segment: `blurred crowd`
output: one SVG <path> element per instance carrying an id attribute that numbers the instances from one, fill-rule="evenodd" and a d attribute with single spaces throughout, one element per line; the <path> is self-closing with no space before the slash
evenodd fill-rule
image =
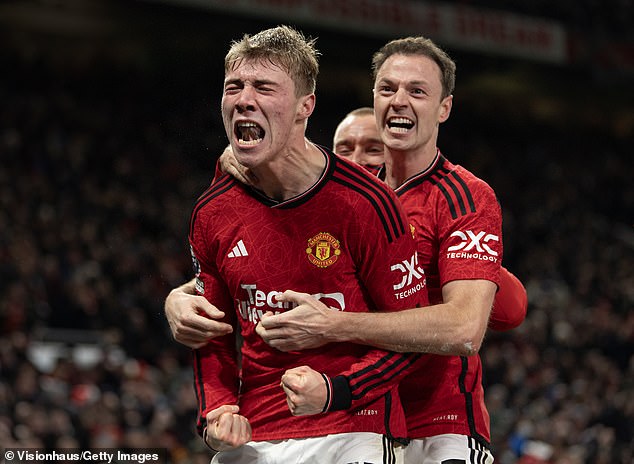
<path id="1" fill-rule="evenodd" d="M 457 105 L 452 116 L 461 121 L 455 128 L 465 137 L 457 141 L 447 138 L 441 144 L 452 154 L 470 150 L 463 163 L 473 168 L 494 187 L 499 196 L 504 214 L 504 263 L 519 275 L 527 288 L 529 303 L 527 318 L 519 328 L 503 334 L 489 331 L 482 351 L 486 399 L 490 414 L 497 459 L 502 463 L 519 462 L 587 463 L 634 463 L 634 252 L 634 189 L 631 158 L 628 154 L 633 140 L 610 137 L 597 127 L 568 129 L 547 127 L 521 119 L 511 123 L 512 115 L 498 114 L 499 120 L 468 118 Z"/>
<path id="2" fill-rule="evenodd" d="M 195 100 L 137 76 L 94 70 L 89 74 L 63 78 L 35 65 L 16 64 L 0 81 L 0 442 L 4 447 L 61 448 L 167 447 L 173 463 L 209 462 L 209 453 L 194 432 L 196 405 L 188 350 L 173 341 L 163 315 L 163 301 L 169 290 L 192 276 L 186 237 L 190 206 L 210 181 L 215 157 L 226 141 L 217 113 L 217 101 L 204 95 Z M 444 154 L 485 178 L 498 193 L 504 212 L 505 264 L 521 278 L 529 291 L 529 313 L 523 326 L 508 333 L 488 333 L 482 353 L 496 459 L 503 464 L 543 462 L 562 464 L 631 464 L 634 460 L 634 233 L 634 185 L 632 181 L 631 140 L 614 138 L 600 129 L 579 131 L 506 117 L 490 120 L 456 105 L 450 124 L 441 129 L 440 145 Z M 349 107 L 336 114 L 321 105 L 312 119 L 342 117 Z"/>
<path id="3" fill-rule="evenodd" d="M 624 39 L 632 39 L 634 32 L 632 28 L 632 0 L 561 0 L 557 2 L 546 0 L 534 0 L 530 2 L 519 0 L 458 0 L 457 3 L 468 6 L 506 11 L 529 16 L 552 19 L 563 23 L 571 32 L 587 36 L 591 39 L 596 39 L 608 37 L 615 40 Z"/>

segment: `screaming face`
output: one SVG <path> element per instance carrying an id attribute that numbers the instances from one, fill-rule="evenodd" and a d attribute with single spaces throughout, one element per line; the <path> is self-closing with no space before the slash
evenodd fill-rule
<path id="1" fill-rule="evenodd" d="M 235 63 L 225 74 L 224 89 L 222 100 L 222 115 L 226 133 L 237 161 L 247 168 L 254 168 L 265 163 L 269 163 L 281 155 L 294 138 L 301 138 L 303 142 L 304 122 L 308 114 L 301 120 L 302 103 L 307 98 L 295 96 L 295 83 L 287 71 L 265 59 L 248 60 L 244 59 Z"/>

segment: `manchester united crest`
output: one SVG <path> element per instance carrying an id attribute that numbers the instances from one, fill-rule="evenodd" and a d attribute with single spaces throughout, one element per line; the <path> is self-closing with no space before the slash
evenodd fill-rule
<path id="1" fill-rule="evenodd" d="M 335 239 L 332 235 L 326 232 L 321 232 L 308 240 L 308 247 L 306 250 L 308 260 L 314 265 L 321 268 L 325 268 L 335 263 L 338 259 L 341 252 L 339 240 Z"/>

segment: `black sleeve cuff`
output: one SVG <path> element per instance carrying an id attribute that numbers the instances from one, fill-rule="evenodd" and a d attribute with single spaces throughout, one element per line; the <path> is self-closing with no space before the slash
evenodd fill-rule
<path id="1" fill-rule="evenodd" d="M 350 409 L 352 401 L 352 396 L 348 380 L 345 376 L 340 375 L 331 379 L 332 389 L 332 395 L 331 404 L 329 410 L 332 411 L 345 410 Z"/>

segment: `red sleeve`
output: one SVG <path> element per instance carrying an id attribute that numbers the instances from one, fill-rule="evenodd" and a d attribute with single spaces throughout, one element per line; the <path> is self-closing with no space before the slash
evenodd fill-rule
<path id="1" fill-rule="evenodd" d="M 238 394 L 239 380 L 234 336 L 231 334 L 212 340 L 204 347 L 193 351 L 193 360 L 195 388 L 198 405 L 197 431 L 202 436 L 203 430 L 206 426 L 206 416 L 208 412 L 223 405 L 229 405 L 238 404 Z"/>
<path id="2" fill-rule="evenodd" d="M 376 223 L 366 222 L 361 228 L 355 260 L 359 265 L 358 275 L 368 292 L 371 301 L 377 311 L 394 311 L 429 305 L 424 272 L 418 261 L 416 250 L 416 244 L 406 217 L 393 191 L 388 191 L 379 203 L 384 205 L 384 215 L 378 214 Z M 401 378 L 417 367 L 421 355 L 417 353 L 396 353 L 376 348 L 371 350 L 348 369 L 331 379 L 331 404 L 329 410 L 359 409 L 382 396 L 397 386 Z M 392 225 L 386 234 L 386 224 Z"/>
<path id="3" fill-rule="evenodd" d="M 527 293 L 521 281 L 512 273 L 502 266 L 500 273 L 500 284 L 498 292 L 496 294 L 489 323 L 489 328 L 498 331 L 506 331 L 517 327 L 524 321 L 527 310 Z"/>
<path id="4" fill-rule="evenodd" d="M 460 195 L 461 201 L 450 202 L 443 197 L 437 207 L 439 244 L 438 265 L 440 280 L 440 287 L 451 281 L 458 280 L 481 279 L 489 280 L 499 285 L 500 266 L 503 254 L 502 237 L 502 213 L 494 192 L 484 181 L 457 170 L 456 176 L 463 179 L 462 183 L 456 182 L 460 189 L 456 188 Z M 464 205 L 462 211 L 460 205 Z"/>
<path id="5" fill-rule="evenodd" d="M 225 313 L 223 320 L 234 327 L 234 333 L 210 340 L 208 344 L 201 348 L 193 351 L 193 363 L 195 390 L 198 403 L 197 431 L 202 436 L 206 423 L 206 416 L 208 412 L 223 405 L 238 404 L 239 382 L 238 358 L 236 344 L 236 318 L 230 293 L 221 278 L 215 265 L 211 263 L 202 250 L 208 251 L 208 247 L 204 247 L 204 229 L 199 222 L 194 222 L 190 239 L 190 247 L 195 273 L 196 282 L 195 286 L 197 294 L 201 295 Z"/>
<path id="6" fill-rule="evenodd" d="M 419 367 L 422 362 L 423 356 L 418 353 L 398 353 L 375 349 L 366 354 L 359 362 L 354 364 L 345 372 L 330 379 L 326 378 L 329 395 L 325 410 L 330 411 L 352 409 L 356 410 L 362 408 L 393 389 L 403 377 Z"/>

